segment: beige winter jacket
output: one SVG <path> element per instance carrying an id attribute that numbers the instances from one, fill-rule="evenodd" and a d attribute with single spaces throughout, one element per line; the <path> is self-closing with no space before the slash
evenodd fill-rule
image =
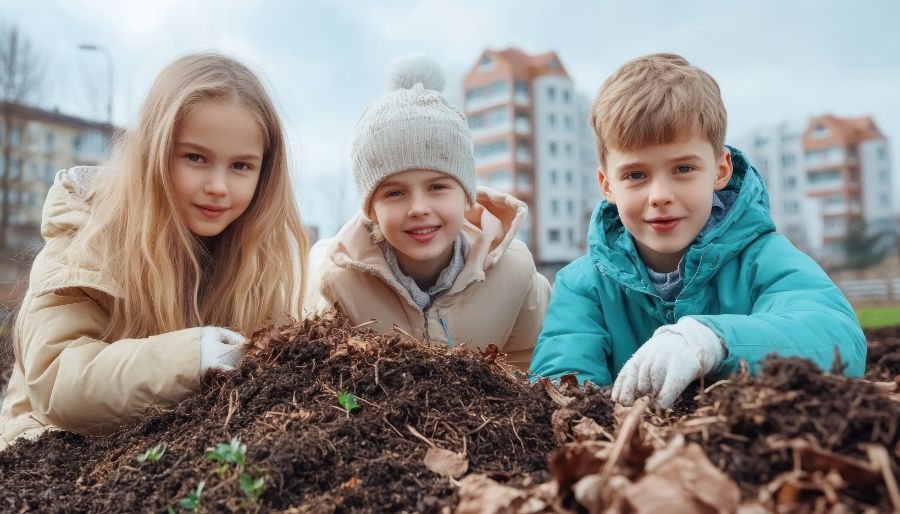
<path id="1" fill-rule="evenodd" d="M 395 324 L 418 339 L 431 343 L 448 344 L 448 335 L 454 345 L 467 342 L 482 350 L 492 342 L 508 355 L 506 361 L 522 369 L 527 369 L 549 300 L 550 286 L 546 278 L 537 273 L 531 253 L 521 241 L 514 239 L 516 231 L 525 220 L 527 209 L 525 204 L 509 195 L 479 187 L 474 208 L 469 212 L 462 231 L 469 247 L 465 266 L 449 291 L 439 297 L 424 313 L 414 302 L 407 291 L 392 274 L 381 250 L 370 238 L 371 221 L 360 215 L 348 222 L 334 238 L 318 242 L 311 251 L 308 295 L 303 304 L 313 308 L 309 314 L 325 312 L 336 303 L 357 323 L 378 320 L 372 327 L 381 332 L 390 332 Z"/>
<path id="2" fill-rule="evenodd" d="M 99 339 L 108 320 L 111 299 L 119 294 L 118 287 L 98 271 L 98 256 L 73 255 L 69 249 L 73 236 L 85 223 L 90 208 L 84 199 L 85 188 L 95 173 L 95 168 L 80 167 L 59 172 L 44 204 L 41 231 L 46 244 L 34 261 L 15 334 L 14 347 L 15 363 L 8 390 L 0 411 L 0 451 L 18 437 L 32 438 L 49 429 L 59 428 L 86 434 L 108 433 L 138 418 L 149 405 L 175 402 L 199 386 L 199 342 L 202 328 L 192 328 L 141 339 L 127 339 L 110 342 Z"/>

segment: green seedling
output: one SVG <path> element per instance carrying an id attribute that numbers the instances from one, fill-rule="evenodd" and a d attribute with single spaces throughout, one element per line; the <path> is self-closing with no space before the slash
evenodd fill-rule
<path id="1" fill-rule="evenodd" d="M 352 392 L 348 392 L 340 391 L 338 394 L 338 399 L 339 403 L 345 410 L 348 414 L 354 410 L 359 408 L 356 397 Z"/>
<path id="2" fill-rule="evenodd" d="M 167 443 L 163 442 L 158 444 L 139 455 L 135 459 L 136 461 L 141 462 L 149 461 L 154 462 L 158 461 L 162 458 L 165 453 L 167 449 Z"/>
<path id="3" fill-rule="evenodd" d="M 248 473 L 241 473 L 239 478 L 241 490 L 248 498 L 254 502 L 256 502 L 265 491 L 266 488 L 264 475 L 255 477 Z"/>
<path id="4" fill-rule="evenodd" d="M 205 485 L 205 481 L 200 481 L 195 490 L 190 491 L 186 497 L 180 500 L 178 506 L 192 512 L 200 511 L 199 510 L 201 506 L 200 499 L 202 491 Z"/>
<path id="5" fill-rule="evenodd" d="M 223 463 L 219 470 L 223 468 L 227 471 L 228 465 L 233 464 L 243 469 L 245 462 L 246 448 L 246 444 L 241 443 L 239 438 L 235 435 L 229 443 L 220 443 L 214 449 L 208 447 L 206 457 L 209 460 Z"/>

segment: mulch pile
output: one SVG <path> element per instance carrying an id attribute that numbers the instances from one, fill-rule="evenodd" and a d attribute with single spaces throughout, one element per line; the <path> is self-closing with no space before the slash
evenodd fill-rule
<path id="1" fill-rule="evenodd" d="M 259 331 L 252 339 L 253 349 L 235 373 L 208 373 L 200 393 L 172 408 L 153 411 L 140 423 L 111 436 L 90 437 L 55 431 L 34 442 L 19 442 L 0 454 L 0 512 L 76 512 L 203 511 L 536 513 L 543 512 L 775 512 L 889 512 L 900 508 L 900 385 L 900 330 L 871 331 L 866 381 L 820 373 L 809 361 L 771 358 L 758 378 L 739 375 L 715 384 L 697 384 L 671 411 L 658 412 L 641 400 L 632 408 L 611 405 L 608 390 L 581 392 L 566 378 L 559 389 L 544 381 L 533 386 L 504 369 L 493 348 L 484 353 L 424 346 L 402 332 L 380 335 L 337 316 Z M 237 463 L 209 460 L 210 450 L 239 449 L 246 445 Z M 135 458 L 161 442 L 168 445 L 160 460 L 138 462 Z M 353 392 L 359 408 L 338 400 L 341 392 Z M 197 502 L 191 499 L 203 482 Z"/>

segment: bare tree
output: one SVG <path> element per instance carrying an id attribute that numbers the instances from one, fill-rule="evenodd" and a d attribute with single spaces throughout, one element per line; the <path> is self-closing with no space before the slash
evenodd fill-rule
<path id="1" fill-rule="evenodd" d="M 41 61 L 39 56 L 32 46 L 30 41 L 16 26 L 0 26 L 0 117 L 3 123 L 3 135 L 1 144 L 3 160 L 0 169 L 0 199 L 2 203 L 0 210 L 0 248 L 5 248 L 8 243 L 8 230 L 10 218 L 10 189 L 21 180 L 23 165 L 18 167 L 16 174 L 12 177 L 12 138 L 14 130 L 18 135 L 21 144 L 24 139 L 24 119 L 14 120 L 14 114 L 35 96 L 42 81 Z"/>

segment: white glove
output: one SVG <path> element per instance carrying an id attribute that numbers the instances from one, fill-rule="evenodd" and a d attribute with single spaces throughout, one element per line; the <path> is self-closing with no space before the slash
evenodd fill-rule
<path id="1" fill-rule="evenodd" d="M 709 373 L 721 363 L 727 353 L 723 343 L 711 329 L 690 317 L 683 317 L 676 324 L 661 326 L 654 332 L 653 336 L 638 349 L 625 364 L 615 382 L 612 393 L 612 400 L 627 405 L 632 405 L 637 397 L 646 395 L 656 399 L 658 405 L 664 409 L 668 409 L 691 382 Z"/>
<path id="2" fill-rule="evenodd" d="M 242 356 L 242 348 L 246 338 L 240 334 L 227 329 L 216 327 L 203 327 L 200 343 L 200 368 L 201 374 L 212 367 L 228 371 L 233 370 Z"/>

